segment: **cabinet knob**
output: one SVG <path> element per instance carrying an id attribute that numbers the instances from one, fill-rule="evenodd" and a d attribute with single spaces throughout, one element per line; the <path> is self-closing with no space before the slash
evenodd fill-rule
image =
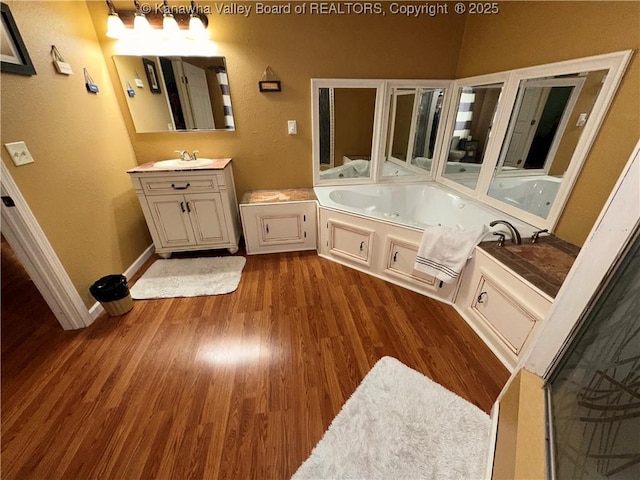
<path id="1" fill-rule="evenodd" d="M 364 249 L 365 242 L 363 240 L 360 245 L 360 251 L 361 253 Z"/>
<path id="2" fill-rule="evenodd" d="M 486 291 L 480 293 L 477 298 L 477 303 L 481 303 L 480 304 L 484 303 L 484 300 L 487 296 L 488 295 Z"/>
<path id="3" fill-rule="evenodd" d="M 178 190 L 184 190 L 189 188 L 190 187 L 190 183 L 188 183 L 184 186 L 176 186 L 176 185 L 172 183 L 171 186 L 173 189 Z"/>
<path id="4" fill-rule="evenodd" d="M 398 252 L 396 251 L 393 256 L 393 259 L 392 259 L 395 264 L 396 261 Z"/>
<path id="5" fill-rule="evenodd" d="M 269 234 L 269 227 L 267 223 L 266 226 L 266 233 Z"/>
<path id="6" fill-rule="evenodd" d="M 180 207 L 182 212 L 185 213 L 185 211 L 184 202 L 180 202 Z"/>
<path id="7" fill-rule="evenodd" d="M 189 202 L 186 202 L 186 206 L 188 214 L 189 213 L 191 213 L 191 211 L 190 207 Z"/>

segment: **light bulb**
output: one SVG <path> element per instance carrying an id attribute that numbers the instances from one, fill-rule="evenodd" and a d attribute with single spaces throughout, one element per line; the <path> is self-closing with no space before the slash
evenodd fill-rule
<path id="1" fill-rule="evenodd" d="M 207 31 L 201 19 L 196 15 L 192 15 L 189 22 L 189 32 L 188 36 L 193 39 L 205 39 L 207 36 Z"/>
<path id="2" fill-rule="evenodd" d="M 163 32 L 167 35 L 172 35 L 180 31 L 179 26 L 176 20 L 172 14 L 164 14 L 163 21 Z"/>
<path id="3" fill-rule="evenodd" d="M 145 15 L 143 14 L 136 13 L 134 19 L 134 30 L 137 32 L 142 32 L 149 31 L 151 30 L 151 26 L 148 21 Z"/>
<path id="4" fill-rule="evenodd" d="M 108 14 L 107 27 L 107 31 L 106 36 L 110 38 L 118 39 L 122 37 L 126 27 L 116 12 Z"/>

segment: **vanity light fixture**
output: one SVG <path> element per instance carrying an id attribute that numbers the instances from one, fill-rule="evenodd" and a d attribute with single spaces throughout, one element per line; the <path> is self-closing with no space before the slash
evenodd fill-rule
<path id="1" fill-rule="evenodd" d="M 112 38 L 116 39 L 121 37 L 125 30 L 125 26 L 122 20 L 119 16 L 113 4 L 110 0 L 105 1 L 109 7 L 109 11 L 107 21 L 107 29 L 106 36 Z"/>
<path id="2" fill-rule="evenodd" d="M 190 7 L 179 7 L 173 10 L 169 5 L 167 0 L 163 0 L 163 8 L 151 8 L 149 4 L 140 4 L 139 0 L 134 0 L 135 10 L 116 10 L 111 0 L 105 0 L 109 9 L 107 20 L 107 37 L 121 39 L 129 32 L 133 31 L 137 34 L 142 34 L 154 31 L 160 31 L 167 37 L 177 37 L 182 33 L 185 37 L 197 40 L 206 40 L 208 36 L 207 32 L 208 20 L 206 13 L 201 13 L 193 0 Z M 205 12 L 207 7 L 203 7 Z"/>
<path id="3" fill-rule="evenodd" d="M 206 28 L 197 12 L 195 1 L 191 0 L 191 11 L 189 23 L 189 32 L 188 36 L 193 39 L 204 39 L 207 35 Z"/>
<path id="4" fill-rule="evenodd" d="M 168 4 L 168 0 L 164 0 L 163 25 L 163 29 L 164 33 L 168 36 L 175 34 L 179 31 L 179 26 Z"/>
<path id="5" fill-rule="evenodd" d="M 145 14 L 142 10 L 140 4 L 138 0 L 134 0 L 134 4 L 136 8 L 134 19 L 134 31 L 141 33 L 146 32 L 151 30 L 151 25 L 147 19 Z"/>

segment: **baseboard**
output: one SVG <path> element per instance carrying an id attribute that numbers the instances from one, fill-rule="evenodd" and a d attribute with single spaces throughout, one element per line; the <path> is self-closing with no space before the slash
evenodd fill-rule
<path id="1" fill-rule="evenodd" d="M 127 279 L 129 279 L 138 272 L 138 271 L 151 256 L 155 252 L 153 244 L 148 247 L 143 252 L 132 264 L 129 268 L 127 268 L 123 274 Z M 93 320 L 94 320 L 105 310 L 102 306 L 98 301 L 88 310 Z"/>

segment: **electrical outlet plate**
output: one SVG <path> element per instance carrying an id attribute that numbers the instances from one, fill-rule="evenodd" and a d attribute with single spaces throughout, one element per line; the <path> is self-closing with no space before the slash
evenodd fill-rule
<path id="1" fill-rule="evenodd" d="M 24 141 L 19 141 L 21 142 L 5 143 L 4 145 L 10 156 L 15 165 L 19 166 L 35 162 L 29 151 Z"/>

